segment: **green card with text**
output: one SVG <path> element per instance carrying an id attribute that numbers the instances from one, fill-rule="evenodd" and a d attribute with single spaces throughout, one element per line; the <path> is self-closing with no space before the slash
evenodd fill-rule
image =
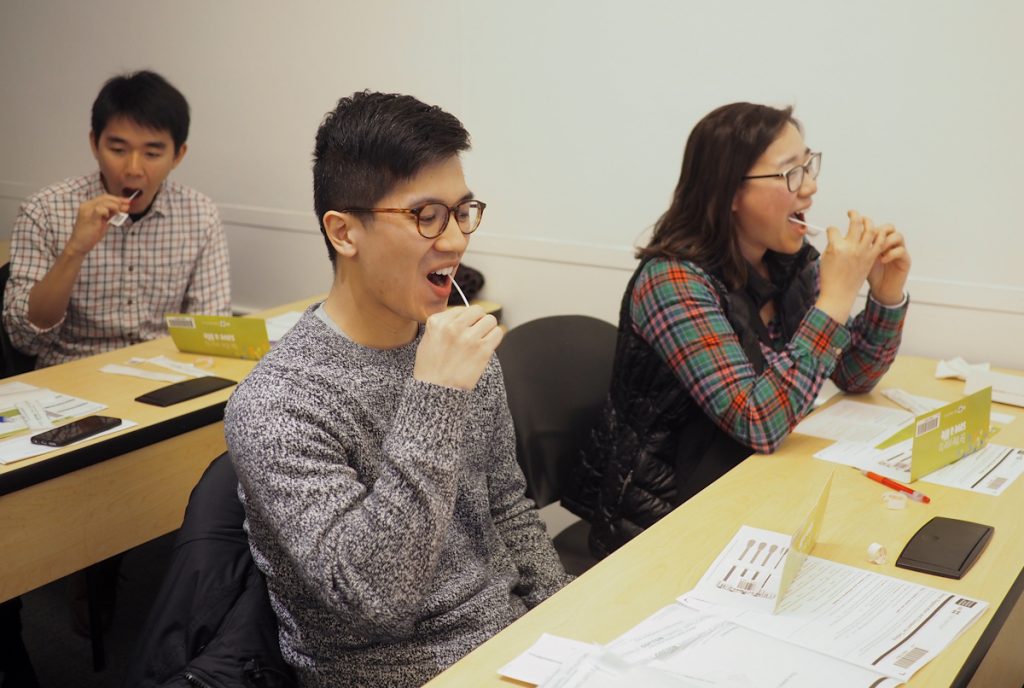
<path id="1" fill-rule="evenodd" d="M 165 317 L 171 337 L 179 351 L 256 360 L 262 357 L 270 348 L 265 321 L 257 318 L 226 316 L 169 314 Z"/>
<path id="2" fill-rule="evenodd" d="M 991 387 L 987 387 L 956 401 L 918 416 L 913 423 L 913 436 L 910 480 L 913 481 L 980 449 L 987 443 L 990 433 Z"/>

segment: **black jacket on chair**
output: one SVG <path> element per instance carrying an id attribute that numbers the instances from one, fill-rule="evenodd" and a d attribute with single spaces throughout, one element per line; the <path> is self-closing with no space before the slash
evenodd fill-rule
<path id="1" fill-rule="evenodd" d="M 273 688 L 295 685 L 292 674 L 280 654 L 276 620 L 261 573 L 254 564 L 243 527 L 244 510 L 237 496 L 237 477 L 226 453 L 212 463 L 192 492 L 181 529 L 176 540 L 172 560 L 141 637 L 124 685 L 134 688 L 148 687 Z"/>

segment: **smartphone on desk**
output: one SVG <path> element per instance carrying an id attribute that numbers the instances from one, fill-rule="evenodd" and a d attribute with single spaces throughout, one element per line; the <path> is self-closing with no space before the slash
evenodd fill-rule
<path id="1" fill-rule="evenodd" d="M 122 423 L 121 419 L 109 416 L 96 415 L 83 418 L 33 436 L 29 440 L 34 444 L 55 447 L 62 447 L 116 427 Z"/>

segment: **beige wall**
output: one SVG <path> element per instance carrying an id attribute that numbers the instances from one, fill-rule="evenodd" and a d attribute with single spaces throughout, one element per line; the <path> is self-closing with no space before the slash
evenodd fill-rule
<path id="1" fill-rule="evenodd" d="M 120 70 L 148 67 L 161 71 L 185 92 L 194 109 L 189 155 L 175 175 L 217 200 L 229 230 L 236 306 L 251 309 L 325 290 L 330 274 L 311 210 L 310 157 L 316 124 L 339 96 L 363 88 L 408 92 L 444 106 L 464 120 L 475 141 L 466 161 L 470 185 L 489 204 L 487 220 L 466 261 L 487 275 L 487 296 L 503 303 L 509 325 L 556 312 L 581 312 L 613 320 L 631 265 L 630 247 L 664 209 L 676 180 L 684 137 L 697 119 L 718 104 L 739 99 L 795 105 L 811 146 L 826 153 L 812 221 L 838 224 L 849 206 L 898 225 L 907 236 L 914 260 L 906 351 L 944 357 L 956 355 L 1023 368 L 1024 312 L 1024 243 L 1018 206 L 1024 96 L 1015 67 L 1024 63 L 1024 48 L 1014 34 L 1024 22 L 1024 5 L 1007 1 L 892 2 L 643 2 L 440 0 L 433 2 L 265 2 L 234 0 L 152 3 L 13 0 L 0 5 L 0 118 L 0 239 L 7 233 L 19 199 L 41 185 L 94 168 L 86 144 L 89 106 L 101 81 Z"/>

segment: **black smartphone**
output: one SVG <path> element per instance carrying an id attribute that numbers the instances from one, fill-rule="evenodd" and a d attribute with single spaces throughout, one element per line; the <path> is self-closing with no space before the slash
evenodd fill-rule
<path id="1" fill-rule="evenodd" d="M 29 439 L 34 444 L 56 447 L 62 447 L 115 427 L 122 423 L 121 419 L 109 416 L 96 415 L 83 418 L 33 436 Z"/>

